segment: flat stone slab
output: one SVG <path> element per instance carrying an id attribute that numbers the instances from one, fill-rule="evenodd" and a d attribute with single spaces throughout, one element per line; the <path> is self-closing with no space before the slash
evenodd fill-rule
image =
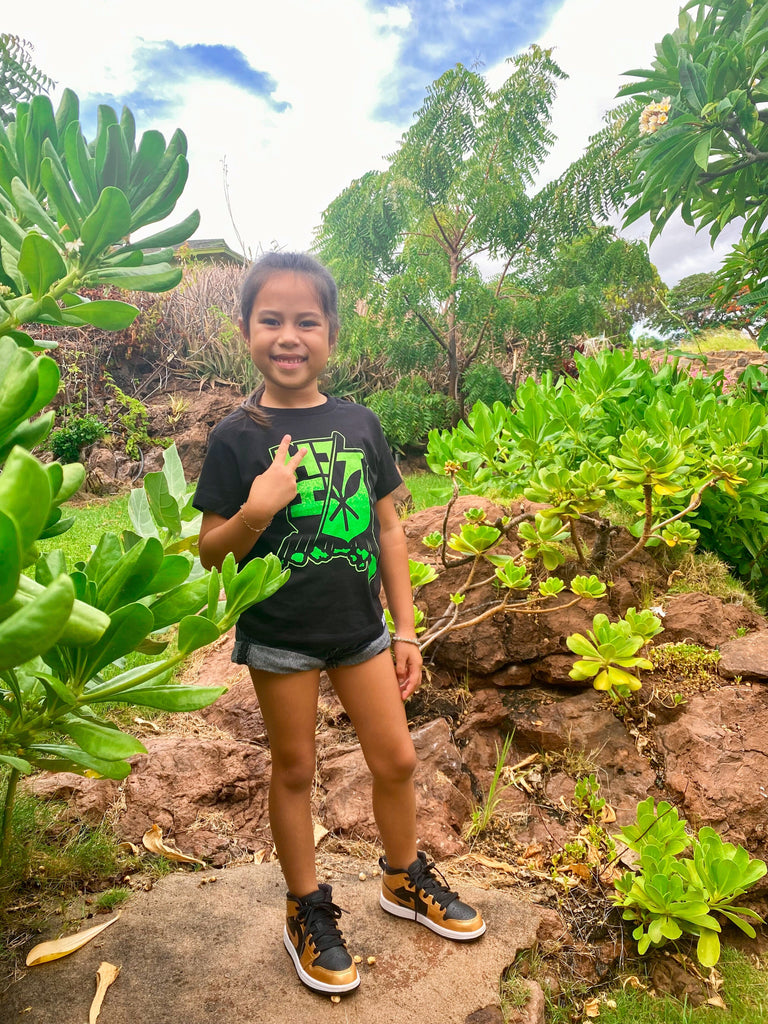
<path id="1" fill-rule="evenodd" d="M 533 945 L 541 918 L 538 909 L 505 892 L 452 882 L 464 899 L 480 908 L 489 926 L 485 936 L 473 943 L 448 942 L 420 925 L 387 915 L 378 905 L 380 878 L 369 876 L 374 864 L 333 857 L 323 859 L 333 867 L 334 901 L 349 912 L 340 922 L 351 953 L 362 955 L 361 986 L 334 1006 L 328 997 L 309 991 L 298 979 L 282 943 L 285 885 L 277 863 L 240 866 L 218 871 L 176 872 L 161 879 L 150 893 L 134 894 L 116 923 L 83 948 L 65 958 L 32 968 L 0 998 L 0 1020 L 5 1024 L 85 1024 L 95 989 L 96 971 L 103 960 L 121 967 L 120 975 L 107 992 L 98 1021 L 102 1024 L 282 1024 L 286 1022 L 375 1024 L 463 1024 L 471 1013 L 498 1002 L 499 977 L 520 949 Z M 358 878 L 360 870 L 370 873 L 365 882 Z"/>
<path id="2" fill-rule="evenodd" d="M 719 674 L 726 678 L 735 678 L 739 677 L 749 679 L 768 680 L 768 631 L 760 631 L 743 637 L 739 637 L 724 643 L 720 646 L 721 657 L 718 667 Z"/>

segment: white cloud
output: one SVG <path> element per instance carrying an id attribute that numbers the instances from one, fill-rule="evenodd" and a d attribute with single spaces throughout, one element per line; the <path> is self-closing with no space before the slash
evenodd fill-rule
<path id="1" fill-rule="evenodd" d="M 254 251 L 260 246 L 308 247 L 325 206 L 355 177 L 382 166 L 408 124 L 377 120 L 383 104 L 394 110 L 413 86 L 423 94 L 433 77 L 424 64 L 431 48 L 442 49 L 448 24 L 457 26 L 455 36 L 466 40 L 467 52 L 456 58 L 471 64 L 483 39 L 490 41 L 494 17 L 510 19 L 508 5 L 445 0 L 443 20 L 431 26 L 415 20 L 407 2 L 374 5 L 370 0 L 287 0 L 275 4 L 222 0 L 198 13 L 187 2 L 147 0 L 69 0 L 41 0 L 4 11 L 3 28 L 33 42 L 35 62 L 62 85 L 71 86 L 82 98 L 99 93 L 126 95 L 139 84 L 133 58 L 139 46 L 170 40 L 180 46 L 202 43 L 237 47 L 252 67 L 274 78 L 273 101 L 291 103 L 291 109 L 279 114 L 263 99 L 214 79 L 173 85 L 179 103 L 172 118 L 139 125 L 139 131 L 153 126 L 168 136 L 179 126 L 189 136 L 190 181 L 178 207 L 182 216 L 198 205 L 202 212 L 201 237 L 223 237 L 236 244 L 224 197 L 222 162 L 226 157 L 234 217 L 247 246 Z M 564 0 L 541 37 L 542 44 L 555 46 L 555 57 L 570 77 L 560 87 L 552 118 L 558 142 L 544 168 L 544 179 L 558 175 L 582 152 L 589 135 L 597 131 L 627 69 L 651 64 L 654 44 L 677 24 L 678 0 Z M 673 284 L 681 267 L 699 269 L 716 264 L 704 234 L 687 238 L 670 226 L 651 251 L 666 281 Z M 503 63 L 488 70 L 493 84 L 510 70 Z M 530 12 L 531 25 L 543 15 L 541 8 Z"/>

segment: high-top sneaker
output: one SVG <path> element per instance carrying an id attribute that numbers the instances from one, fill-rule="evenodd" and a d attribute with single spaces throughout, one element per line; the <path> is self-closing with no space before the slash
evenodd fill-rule
<path id="1" fill-rule="evenodd" d="M 332 902 L 332 890 L 330 885 L 322 883 L 317 890 L 301 898 L 287 893 L 286 925 L 284 931 L 284 944 L 293 961 L 296 970 L 303 983 L 316 991 L 333 994 L 349 991 L 357 987 L 360 981 L 356 967 L 348 952 L 337 922 L 343 911 Z"/>
<path id="2" fill-rule="evenodd" d="M 485 932 L 486 925 L 478 911 L 459 900 L 457 892 L 451 891 L 433 862 L 428 862 L 425 852 L 419 852 L 415 861 L 406 869 L 391 868 L 383 856 L 379 862 L 382 872 L 382 885 L 379 903 L 383 909 L 396 916 L 417 921 L 442 936 L 454 940 L 464 941 L 477 938 Z"/>

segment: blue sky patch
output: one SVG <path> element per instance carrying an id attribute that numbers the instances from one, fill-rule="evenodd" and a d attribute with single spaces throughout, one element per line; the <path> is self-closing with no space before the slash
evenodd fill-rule
<path id="1" fill-rule="evenodd" d="M 490 66 L 518 52 L 539 37 L 566 0 L 540 0 L 535 4 L 526 0 L 379 0 L 368 0 L 371 9 L 381 13 L 405 7 L 410 15 L 410 23 L 404 27 L 382 29 L 402 36 L 403 46 L 397 67 L 387 84 L 385 96 L 376 112 L 380 118 L 397 121 L 408 120 L 423 101 L 425 86 L 456 64 Z"/>
<path id="2" fill-rule="evenodd" d="M 81 118 L 87 139 L 95 135 L 97 106 L 103 103 L 113 107 L 119 115 L 123 105 L 128 106 L 136 118 L 137 124 L 171 118 L 181 100 L 174 87 L 189 82 L 212 79 L 226 82 L 264 100 L 275 112 L 280 113 L 290 108 L 290 103 L 276 100 L 273 95 L 277 87 L 277 81 L 269 74 L 251 66 L 242 52 L 234 46 L 199 44 L 181 45 L 169 40 L 142 45 L 134 53 L 136 88 L 122 95 L 106 93 L 91 94 L 81 100 Z"/>

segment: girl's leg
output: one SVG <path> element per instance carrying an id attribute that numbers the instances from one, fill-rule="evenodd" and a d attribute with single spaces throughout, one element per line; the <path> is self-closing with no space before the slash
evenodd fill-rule
<path id="1" fill-rule="evenodd" d="M 416 755 L 408 729 L 407 722 L 391 655 L 388 650 L 361 664 L 328 669 L 328 675 L 357 733 L 367 763 L 373 775 L 373 810 L 388 862 L 400 866 L 410 865 L 416 858 L 416 820 L 413 775 L 416 765 Z"/>
<path id="2" fill-rule="evenodd" d="M 269 814 L 272 833 L 278 857 L 289 891 L 298 897 L 316 891 L 315 851 L 311 813 L 311 794 L 316 764 L 315 731 L 320 672 L 313 670 L 284 675 L 249 669 L 268 734 L 272 758 L 272 770 L 269 794 Z"/>

